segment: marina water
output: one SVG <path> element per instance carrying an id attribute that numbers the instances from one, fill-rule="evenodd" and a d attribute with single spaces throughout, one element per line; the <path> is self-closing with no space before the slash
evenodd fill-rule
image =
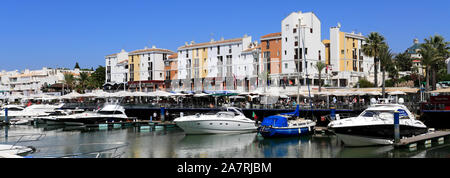
<path id="1" fill-rule="evenodd" d="M 41 125 L 37 126 L 17 126 L 1 127 L 1 143 L 16 144 L 15 135 L 34 134 L 41 134 L 46 135 L 37 141 L 21 142 L 17 145 L 34 147 L 36 151 L 25 156 L 34 158 L 47 157 L 59 157 L 73 154 L 95 152 L 112 148 L 117 148 L 121 158 L 446 158 L 450 157 L 450 144 L 446 143 L 428 148 L 419 147 L 415 149 L 395 149 L 391 146 L 371 147 L 344 147 L 335 135 L 327 134 L 316 134 L 309 136 L 286 138 L 266 139 L 254 133 L 242 134 L 187 135 L 179 128 L 166 128 L 160 129 L 153 127 L 143 130 L 137 127 L 101 129 L 97 128 L 53 126 Z M 5 132 L 9 134 L 5 139 Z"/>

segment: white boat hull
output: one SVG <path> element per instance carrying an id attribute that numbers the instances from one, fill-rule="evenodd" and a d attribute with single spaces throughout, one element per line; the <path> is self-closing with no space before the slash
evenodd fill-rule
<path id="1" fill-rule="evenodd" d="M 236 133 L 245 133 L 256 132 L 257 128 L 254 123 L 250 122 L 229 121 L 217 120 L 203 120 L 201 121 L 190 121 L 176 122 L 177 125 L 184 130 L 186 134 L 215 134 Z"/>
<path id="2" fill-rule="evenodd" d="M 344 142 L 344 146 L 351 146 L 355 147 L 362 146 L 369 146 L 388 145 L 392 145 L 393 143 L 393 141 L 391 140 L 378 138 L 374 138 L 361 136 L 344 134 L 340 134 L 336 133 L 337 137 Z"/>

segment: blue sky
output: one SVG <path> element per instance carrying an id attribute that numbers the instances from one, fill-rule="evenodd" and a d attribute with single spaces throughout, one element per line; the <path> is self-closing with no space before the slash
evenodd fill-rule
<path id="1" fill-rule="evenodd" d="M 329 28 L 340 22 L 342 26 L 341 30 L 347 32 L 356 31 L 365 34 L 376 31 L 384 36 L 394 52 L 402 52 L 412 45 L 413 38 L 417 38 L 421 41 L 435 34 L 440 34 L 450 42 L 450 1 L 446 0 L 388 0 L 367 1 L 355 0 L 332 1 L 306 0 L 233 0 L 220 1 L 216 0 L 83 0 L 0 0 L 0 70 L 8 70 L 39 69 L 45 66 L 50 67 L 64 67 L 73 68 L 77 61 L 82 68 L 95 68 L 99 65 L 105 65 L 104 56 L 118 52 L 122 49 L 130 51 L 154 45 L 159 48 L 165 48 L 174 51 L 188 41 L 204 42 L 209 41 L 212 37 L 216 39 L 241 37 L 245 34 L 252 36 L 254 40 L 259 40 L 260 36 L 270 33 L 281 31 L 281 20 L 293 11 L 315 12 L 321 21 L 322 29 L 322 39 L 329 39 Z"/>

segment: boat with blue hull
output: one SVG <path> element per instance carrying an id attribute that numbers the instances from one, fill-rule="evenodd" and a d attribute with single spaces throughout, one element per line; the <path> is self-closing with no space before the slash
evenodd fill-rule
<path id="1" fill-rule="evenodd" d="M 258 131 L 262 136 L 266 138 L 277 137 L 289 137 L 306 135 L 314 133 L 314 128 L 316 124 L 313 120 L 303 119 L 299 117 L 299 107 L 297 104 L 297 108 L 295 112 L 276 115 L 271 116 L 264 118 L 264 119 L 258 129 Z"/>

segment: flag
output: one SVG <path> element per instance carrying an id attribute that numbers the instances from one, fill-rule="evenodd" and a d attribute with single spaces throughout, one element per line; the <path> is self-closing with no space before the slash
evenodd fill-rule
<path id="1" fill-rule="evenodd" d="M 256 114 L 254 113 L 256 112 L 253 112 L 252 116 L 256 121 L 258 119 Z"/>

